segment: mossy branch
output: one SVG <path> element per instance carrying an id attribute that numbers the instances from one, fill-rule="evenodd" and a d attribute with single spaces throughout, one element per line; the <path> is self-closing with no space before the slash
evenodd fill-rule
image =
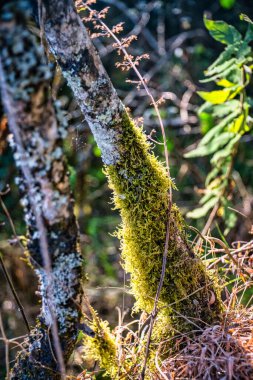
<path id="1" fill-rule="evenodd" d="M 171 182 L 162 166 L 152 152 L 144 134 L 132 121 L 117 95 L 107 75 L 85 28 L 76 12 L 72 1 L 44 1 L 44 27 L 48 42 L 73 92 L 101 150 L 110 187 L 113 191 L 115 205 L 121 211 L 122 225 L 118 233 L 121 240 L 122 256 L 125 270 L 131 274 L 131 287 L 136 300 L 135 308 L 151 313 L 161 274 L 168 213 L 168 192 Z M 221 309 L 219 293 L 204 265 L 188 246 L 185 224 L 176 205 L 172 203 L 170 214 L 170 225 L 166 272 L 159 300 L 158 326 L 157 333 L 161 338 L 161 332 L 174 325 L 179 331 L 190 331 L 193 327 L 191 319 L 198 319 L 200 325 L 214 321 L 220 315 Z M 215 303 L 209 304 L 210 294 L 215 294 Z"/>

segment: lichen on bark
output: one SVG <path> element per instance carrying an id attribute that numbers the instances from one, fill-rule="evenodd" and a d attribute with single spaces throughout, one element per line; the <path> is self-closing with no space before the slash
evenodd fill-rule
<path id="1" fill-rule="evenodd" d="M 27 228 L 28 249 L 31 262 L 39 277 L 42 306 L 37 324 L 24 343 L 24 349 L 19 353 L 10 378 L 17 380 L 61 379 L 59 364 L 55 360 L 55 348 L 52 328 L 54 317 L 56 321 L 63 358 L 66 362 L 73 350 L 77 338 L 82 292 L 83 266 L 79 243 L 78 229 L 73 210 L 73 200 L 69 183 L 67 167 L 62 148 L 67 126 L 57 104 L 53 101 L 50 90 L 51 76 L 49 68 L 45 60 L 43 49 L 29 30 L 27 24 L 33 2 L 28 0 L 16 1 L 1 3 L 0 26 L 0 40 L 1 44 L 0 61 L 1 77 L 0 82 L 3 102 L 8 119 L 9 128 L 12 134 L 12 144 L 16 165 L 20 170 L 19 187 L 21 192 Z M 51 269 L 49 274 L 45 261 L 45 252 L 47 248 Z"/>
<path id="2" fill-rule="evenodd" d="M 43 21 L 46 35 L 52 50 L 56 57 L 66 79 L 73 92 L 90 127 L 98 145 L 101 150 L 104 163 L 109 165 L 114 164 L 118 161 L 119 157 L 118 146 L 118 133 L 114 121 L 119 118 L 124 109 L 110 80 L 102 65 L 99 57 L 80 19 L 74 10 L 72 1 L 68 0 L 64 1 L 49 1 L 47 0 L 42 2 L 44 6 L 45 17 Z"/>

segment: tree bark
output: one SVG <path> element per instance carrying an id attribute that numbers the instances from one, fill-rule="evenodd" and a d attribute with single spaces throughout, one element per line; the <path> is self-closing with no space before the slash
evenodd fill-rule
<path id="1" fill-rule="evenodd" d="M 131 287 L 136 300 L 136 307 L 149 313 L 153 310 L 154 300 L 161 274 L 168 215 L 168 211 L 170 207 L 170 223 L 168 255 L 165 278 L 160 297 L 158 319 L 161 323 L 157 333 L 161 337 L 162 331 L 167 331 L 174 327 L 181 331 L 188 331 L 212 322 L 219 318 L 221 311 L 221 305 L 219 292 L 210 275 L 201 261 L 187 244 L 187 234 L 184 222 L 175 204 L 168 206 L 168 191 L 172 181 L 167 176 L 164 168 L 158 161 L 153 154 L 143 132 L 134 125 L 118 96 L 89 37 L 88 33 L 74 7 L 72 0 L 43 0 L 43 25 L 49 45 L 76 99 L 101 151 L 110 185 L 113 190 L 115 203 L 120 210 L 122 218 L 122 228 L 119 234 L 122 239 L 122 254 L 125 270 L 131 274 Z"/>
<path id="2" fill-rule="evenodd" d="M 60 379 L 64 374 L 64 367 L 75 345 L 80 317 L 83 272 L 79 241 L 78 229 L 73 211 L 73 200 L 69 183 L 67 166 L 62 147 L 67 127 L 58 105 L 52 99 L 50 89 L 51 75 L 41 47 L 26 26 L 32 5 L 32 1 L 12 1 L 0 4 L 0 40 L 1 44 L 0 59 L 0 82 L 3 102 L 8 119 L 8 124 L 13 137 L 11 141 L 17 166 L 20 170 L 20 177 L 16 180 L 21 192 L 27 230 L 29 260 L 39 277 L 42 306 L 38 321 L 23 345 L 23 349 L 19 354 L 11 375 L 11 380 L 39 380 Z"/>

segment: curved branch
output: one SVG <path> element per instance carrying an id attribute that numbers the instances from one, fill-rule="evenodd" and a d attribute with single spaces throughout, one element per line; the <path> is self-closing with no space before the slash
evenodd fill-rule
<path id="1" fill-rule="evenodd" d="M 110 185 L 114 192 L 114 200 L 121 213 L 123 225 L 120 235 L 122 239 L 122 254 L 126 271 L 131 273 L 131 286 L 136 299 L 136 307 L 151 313 L 161 274 L 168 215 L 168 192 L 171 182 L 164 168 L 154 156 L 141 130 L 135 126 L 117 95 L 115 90 L 90 39 L 87 31 L 75 9 L 72 0 L 43 0 L 43 25 L 49 45 L 57 60 L 101 150 Z M 219 317 L 221 310 L 219 293 L 200 259 L 196 257 L 187 244 L 187 235 L 183 220 L 175 204 L 172 204 L 170 214 L 170 225 L 167 263 L 164 283 L 160 294 L 159 305 L 163 310 L 158 313 L 157 319 L 162 321 L 160 335 L 164 333 L 164 325 L 176 325 L 177 329 L 183 331 L 192 329 L 191 318 L 198 318 L 200 324 L 212 322 Z M 216 294 L 215 301 L 210 305 L 209 300 L 210 294 Z M 169 305 L 173 303 L 177 306 L 172 309 Z M 182 315 L 181 321 L 176 315 Z"/>

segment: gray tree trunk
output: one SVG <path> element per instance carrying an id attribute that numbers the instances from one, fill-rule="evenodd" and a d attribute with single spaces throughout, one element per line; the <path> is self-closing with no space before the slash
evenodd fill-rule
<path id="1" fill-rule="evenodd" d="M 18 185 L 22 194 L 22 201 L 28 233 L 27 235 L 29 259 L 39 277 L 42 306 L 38 321 L 23 345 L 23 349 L 19 354 L 11 375 L 11 380 L 39 380 L 60 379 L 66 363 L 73 350 L 77 336 L 81 302 L 83 273 L 78 231 L 73 209 L 73 199 L 70 189 L 67 166 L 62 147 L 67 127 L 59 108 L 52 99 L 50 89 L 51 75 L 41 47 L 26 26 L 33 3 L 27 0 L 7 2 L 0 7 L 0 80 L 2 99 L 8 119 L 8 125 L 13 137 L 11 142 L 14 152 L 15 163 L 20 170 Z"/>

